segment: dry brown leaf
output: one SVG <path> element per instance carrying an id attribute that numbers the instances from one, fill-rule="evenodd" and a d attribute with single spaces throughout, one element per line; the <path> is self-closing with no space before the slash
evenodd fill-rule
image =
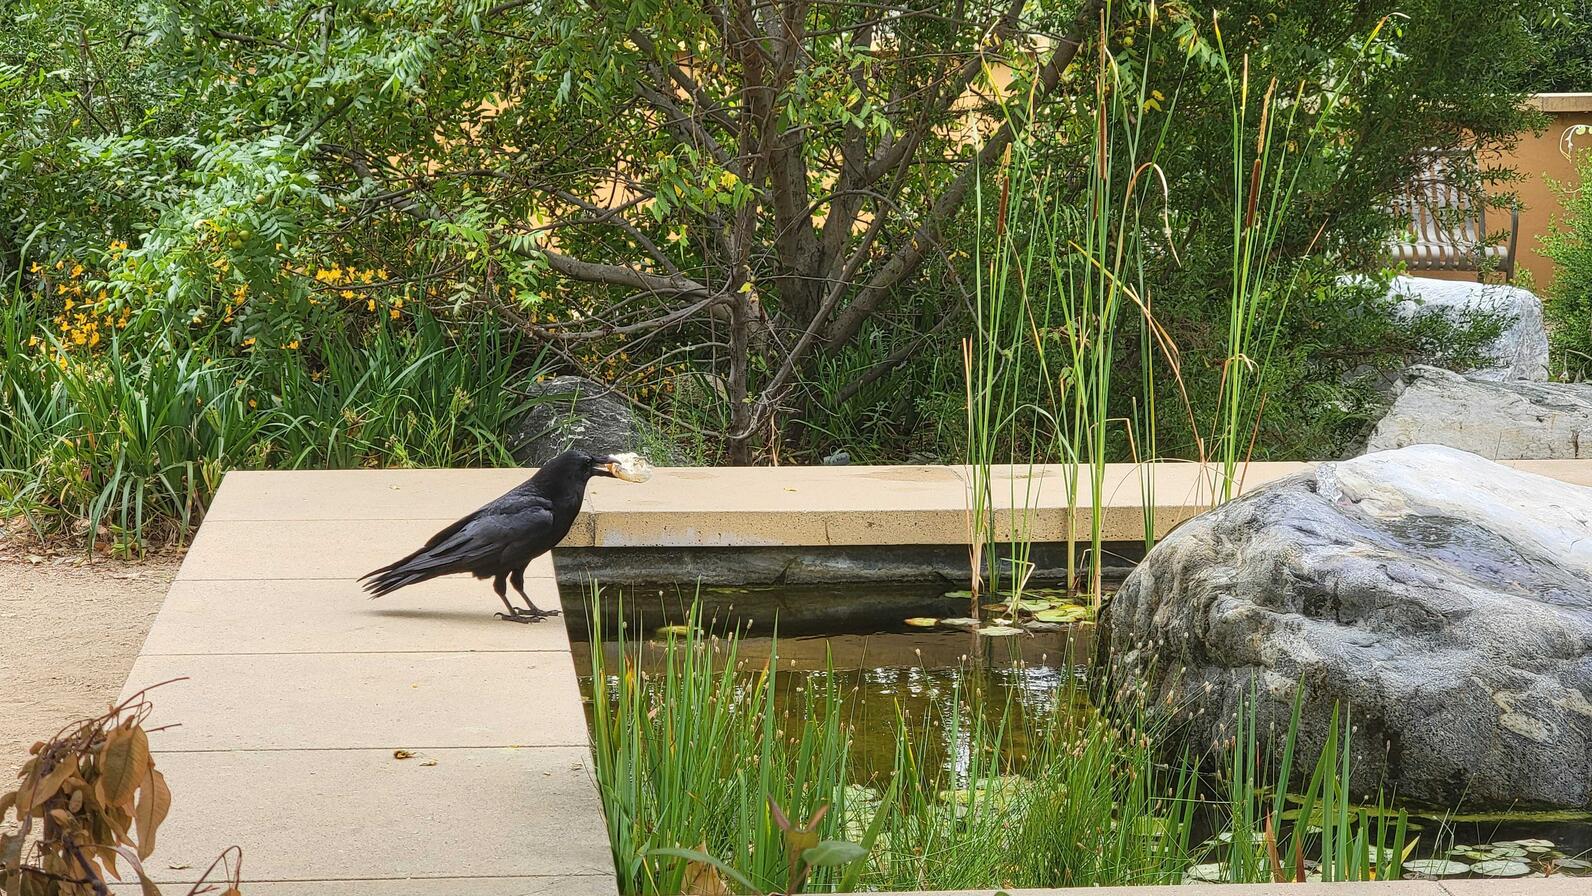
<path id="1" fill-rule="evenodd" d="M 12 869 L 19 862 L 25 838 L 21 833 L 13 834 L 0 833 L 0 868 Z"/>
<path id="2" fill-rule="evenodd" d="M 682 896 L 731 896 L 731 891 L 715 866 L 704 862 L 687 861 L 682 883 Z"/>
<path id="3" fill-rule="evenodd" d="M 115 729 L 108 735 L 99 755 L 100 776 L 96 784 L 102 802 L 108 809 L 129 803 L 142 780 L 147 776 L 150 765 L 148 739 L 142 728 L 122 726 Z"/>
<path id="4" fill-rule="evenodd" d="M 46 775 L 41 779 L 31 777 L 23 782 L 18 789 L 16 800 L 16 808 L 19 816 L 29 814 L 53 797 L 67 778 L 76 773 L 78 761 L 76 755 L 68 755 Z"/>
<path id="5" fill-rule="evenodd" d="M 161 896 L 161 892 L 158 887 L 148 876 L 143 867 L 139 856 L 127 847 L 116 847 L 115 851 L 124 856 L 132 867 L 140 886 L 141 896 Z"/>
<path id="6" fill-rule="evenodd" d="M 151 765 L 148 775 L 140 786 L 134 817 L 137 834 L 138 855 L 141 860 L 147 858 L 154 850 L 157 829 L 167 816 L 171 803 L 171 794 L 163 775 Z"/>
<path id="7" fill-rule="evenodd" d="M 415 757 L 415 753 L 411 751 L 403 749 L 396 749 L 393 754 L 394 759 L 405 760 Z"/>

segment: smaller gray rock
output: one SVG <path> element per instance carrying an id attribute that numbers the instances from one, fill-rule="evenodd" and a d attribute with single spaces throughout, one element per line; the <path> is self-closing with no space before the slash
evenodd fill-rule
<path id="1" fill-rule="evenodd" d="M 531 385 L 527 391 L 536 403 L 521 417 L 509 435 L 508 444 L 515 460 L 522 465 L 538 466 L 565 450 L 576 448 L 594 453 L 640 450 L 643 430 L 629 402 L 606 385 L 577 376 L 562 376 Z"/>
<path id="2" fill-rule="evenodd" d="M 1423 314 L 1439 313 L 1460 324 L 1481 315 L 1501 315 L 1505 322 L 1499 337 L 1487 348 L 1488 362 L 1481 367 L 1463 372 L 1475 379 L 1493 381 L 1546 381 L 1549 368 L 1549 348 L 1541 300 L 1528 290 L 1514 286 L 1402 276 L 1393 279 L 1389 295 L 1398 301 L 1397 312 L 1407 319 Z"/>
<path id="3" fill-rule="evenodd" d="M 1438 444 L 1478 454 L 1491 460 L 1570 459 L 1592 456 L 1592 386 L 1541 382 L 1494 382 L 1426 366 L 1414 366 L 1404 373 L 1396 399 L 1368 439 L 1366 451 L 1373 452 L 1420 444 Z"/>

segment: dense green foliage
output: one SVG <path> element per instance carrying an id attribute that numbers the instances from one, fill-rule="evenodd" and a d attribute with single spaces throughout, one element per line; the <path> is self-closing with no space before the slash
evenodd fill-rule
<path id="1" fill-rule="evenodd" d="M 1575 155 L 1581 184 L 1559 186 L 1558 190 L 1564 211 L 1543 241 L 1543 250 L 1556 264 L 1556 277 L 1544 308 L 1550 327 L 1553 366 L 1556 374 L 1568 379 L 1584 382 L 1592 373 L 1592 188 L 1592 151 L 1583 148 Z M 1576 143 L 1584 147 L 1588 139 L 1584 134 Z"/>
<path id="2" fill-rule="evenodd" d="M 1535 22 L 1529 22 L 1539 41 L 1526 78 L 1526 87 L 1533 92 L 1592 92 L 1592 3 L 1587 0 L 1551 0 Z"/>
<path id="3" fill-rule="evenodd" d="M 380 325 L 370 334 L 355 337 L 333 328 L 322 335 L 316 356 L 300 351 L 248 351 L 232 357 L 213 357 L 198 345 L 150 351 L 113 334 L 90 358 L 42 354 L 26 343 L 40 328 L 31 303 L 11 301 L 0 319 L 0 505 L 27 518 L 41 536 L 79 527 L 100 545 L 131 554 L 150 544 L 184 539 L 202 515 L 226 470 L 389 466 L 463 466 L 512 463 L 502 438 L 523 406 L 513 344 L 484 322 L 457 334 L 423 313 L 406 326 Z"/>
<path id="4" fill-rule="evenodd" d="M 529 373 L 535 359 L 617 385 L 705 460 L 812 459 L 842 447 L 858 460 L 958 459 L 967 440 L 960 341 L 969 331 L 1004 158 L 1021 146 L 1075 218 L 1091 214 L 1084 170 L 1102 71 L 1142 101 L 1128 110 L 1158 167 L 1129 228 L 1143 248 L 1139 287 L 1176 352 L 1186 399 L 1155 406 L 1158 455 L 1200 456 L 1200 422 L 1223 416 L 1232 318 L 1234 226 L 1247 185 L 1232 169 L 1233 147 L 1252 138 L 1267 102 L 1313 139 L 1298 155 L 1297 200 L 1263 251 L 1278 299 L 1265 323 L 1270 360 L 1248 389 L 1259 457 L 1333 454 L 1353 439 L 1368 405 L 1354 374 L 1420 359 L 1463 360 L 1480 337 L 1396 324 L 1378 289 L 1342 286 L 1345 271 L 1375 271 L 1394 222 L 1385 205 L 1417 171 L 1417 150 L 1473 142 L 1496 148 L 1531 121 L 1516 105 L 1541 15 L 1527 0 L 1105 3 L 887 3 L 377 0 L 286 0 L 274 3 L 24 0 L 0 43 L 0 269 L 20 310 L 8 364 L 81 364 L 96 377 L 120 362 L 141 370 L 213 364 L 262 387 L 327 375 L 337 355 L 418 341 L 449 357 L 467 392 Z M 498 456 L 461 427 L 449 452 L 389 438 L 382 452 L 265 452 L 259 464 L 454 462 Z M 1111 324 L 1109 417 L 1146 416 L 1137 382 L 1146 368 L 1138 315 Z M 30 481 L 48 459 L 35 448 L 0 458 L 12 493 L 60 494 Z M 475 366 L 477 335 L 488 322 L 521 350 L 502 370 Z M 86 432 L 117 429 L 86 409 L 74 424 Z M 232 465 L 233 448 L 190 459 Z M 1132 170 L 1120 168 L 1107 186 L 1119 194 Z M 1236 100 L 1229 89 L 1240 71 L 1250 89 Z"/>

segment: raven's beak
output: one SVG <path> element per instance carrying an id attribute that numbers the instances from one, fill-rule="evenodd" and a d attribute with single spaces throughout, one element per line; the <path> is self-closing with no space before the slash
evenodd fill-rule
<path id="1" fill-rule="evenodd" d="M 598 467 L 607 475 L 629 482 L 638 483 L 647 481 L 652 475 L 652 464 L 637 454 L 628 452 L 606 457 Z"/>

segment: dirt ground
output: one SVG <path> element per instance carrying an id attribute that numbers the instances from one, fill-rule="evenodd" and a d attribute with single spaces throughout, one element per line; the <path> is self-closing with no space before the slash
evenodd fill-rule
<path id="1" fill-rule="evenodd" d="M 103 712 L 118 694 L 179 565 L 179 556 L 164 556 L 137 563 L 100 559 L 88 564 L 81 555 L 51 556 L 30 553 L 27 549 L 6 549 L 0 534 L 0 790 L 23 761 L 31 744 L 52 734 L 70 721 Z"/>

